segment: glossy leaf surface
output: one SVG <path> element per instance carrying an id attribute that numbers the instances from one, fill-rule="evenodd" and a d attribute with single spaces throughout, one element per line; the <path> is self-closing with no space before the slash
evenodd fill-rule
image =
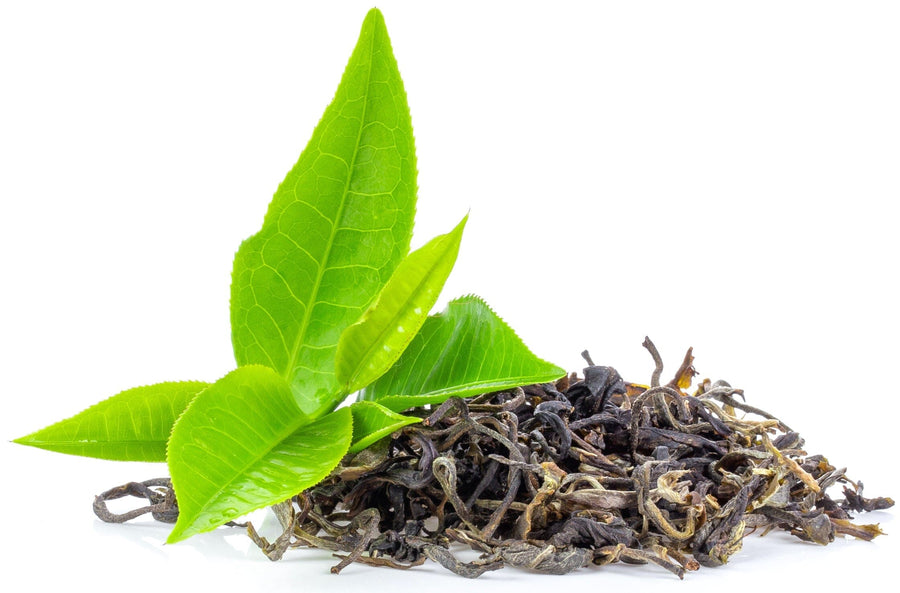
<path id="1" fill-rule="evenodd" d="M 195 396 L 210 384 L 201 382 L 166 382 L 127 390 L 102 401 L 72 417 L 15 440 L 16 443 L 68 454 L 123 461 L 166 462 L 166 443 L 176 420 Z"/>
<path id="2" fill-rule="evenodd" d="M 403 86 L 381 13 L 374 8 L 366 17 L 358 41 L 336 93 L 298 161 L 278 189 L 270 205 L 261 230 L 242 244 L 234 260 L 231 296 L 231 318 L 234 349 L 238 365 L 261 364 L 274 369 L 287 380 L 306 414 L 321 414 L 335 406 L 343 395 L 334 372 L 335 351 L 342 331 L 361 317 L 408 251 L 415 207 L 416 167 L 411 122 Z"/>
<path id="3" fill-rule="evenodd" d="M 352 420 L 349 408 L 338 410 L 311 423 L 298 407 L 286 381 L 273 370 L 259 365 L 239 367 L 197 396 L 175 425 L 168 447 L 168 463 L 179 506 L 179 518 L 167 542 L 172 543 L 216 527 L 256 509 L 282 501 L 323 479 L 337 464 L 350 446 L 352 433 Z"/>
<path id="4" fill-rule="evenodd" d="M 353 440 L 348 453 L 355 453 L 363 449 L 407 425 L 420 422 L 419 418 L 400 415 L 375 402 L 367 401 L 353 402 L 350 408 L 353 419 Z"/>
<path id="5" fill-rule="evenodd" d="M 358 322 L 347 328 L 341 336 L 337 349 L 336 374 L 346 393 L 351 393 L 371 383 L 383 374 L 399 357 L 422 326 L 435 303 L 455 263 L 467 216 L 451 232 L 437 237 L 407 256 L 400 264 L 373 304 Z"/>
<path id="6" fill-rule="evenodd" d="M 375 401 L 394 411 L 401 411 L 416 406 L 441 402 L 452 396 L 464 397 L 528 384 L 552 381 L 564 375 L 564 370 L 535 356 L 508 325 L 499 317 L 478 297 L 468 296 L 450 302 L 444 312 L 430 317 L 393 367 L 380 378 L 361 392 L 360 399 Z"/>

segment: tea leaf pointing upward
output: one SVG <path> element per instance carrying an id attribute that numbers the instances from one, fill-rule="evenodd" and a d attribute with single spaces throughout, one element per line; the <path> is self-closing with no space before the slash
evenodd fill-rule
<path id="1" fill-rule="evenodd" d="M 336 373 L 339 381 L 345 386 L 345 393 L 351 393 L 371 383 L 380 376 L 396 361 L 424 323 L 455 263 L 467 216 L 449 233 L 436 237 L 404 259 L 372 305 L 364 314 L 360 321 L 347 328 L 340 337 L 336 357 Z"/>
<path id="2" fill-rule="evenodd" d="M 231 297 L 232 338 L 238 365 L 261 364 L 274 369 L 288 381 L 304 412 L 317 417 L 333 408 L 344 395 L 334 373 L 335 350 L 342 331 L 360 318 L 408 250 L 415 211 L 416 169 L 412 129 L 406 97 L 381 12 L 373 8 L 365 18 L 359 39 L 331 105 L 327 108 L 308 145 L 275 194 L 260 231 L 242 244 L 234 261 Z"/>

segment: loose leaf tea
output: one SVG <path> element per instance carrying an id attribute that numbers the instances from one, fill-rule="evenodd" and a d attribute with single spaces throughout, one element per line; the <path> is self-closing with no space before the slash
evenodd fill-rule
<path id="1" fill-rule="evenodd" d="M 248 525 L 248 534 L 272 560 L 292 548 L 311 547 L 333 550 L 341 560 L 332 570 L 337 573 L 352 562 L 406 569 L 430 560 L 465 578 L 508 567 L 562 575 L 586 566 L 620 561 L 660 566 L 680 577 L 702 566 L 721 566 L 740 550 L 747 534 L 781 529 L 805 541 L 825 545 L 844 534 L 868 541 L 882 533 L 877 525 L 854 524 L 851 513 L 891 508 L 891 498 L 864 498 L 862 483 L 853 481 L 821 455 L 808 455 L 801 437 L 773 415 L 744 403 L 743 392 L 722 381 L 703 380 L 693 393 L 686 392 L 695 373 L 691 351 L 670 383 L 659 385 L 662 364 L 651 341 L 646 342 L 658 364 L 650 386 L 623 381 L 614 368 L 589 364 L 581 377 L 574 374 L 552 383 L 534 384 L 462 399 L 453 397 L 431 411 L 420 410 L 423 422 L 396 431 L 392 438 L 345 457 L 327 479 L 273 508 L 285 531 L 271 544 Z M 459 561 L 455 547 L 461 545 L 482 553 L 476 561 Z M 155 504 L 134 512 L 172 512 L 173 505 Z M 149 498 L 141 485 L 122 485 L 135 496 Z M 826 491 L 835 484 L 843 486 L 843 499 L 832 498 Z M 158 500 L 172 499 L 172 491 L 158 492 Z"/>
<path id="2" fill-rule="evenodd" d="M 861 483 L 853 481 L 821 455 L 807 455 L 802 438 L 773 415 L 743 403 L 743 392 L 723 382 L 702 381 L 692 395 L 685 392 L 694 373 L 691 351 L 670 383 L 659 385 L 662 364 L 650 340 L 645 341 L 658 364 L 650 387 L 624 381 L 613 368 L 589 364 L 580 378 L 574 374 L 558 381 L 448 401 L 425 417 L 422 424 L 404 428 L 385 449 L 346 458 L 328 480 L 293 498 L 291 509 L 295 520 L 287 528 L 293 546 L 323 547 L 343 552 L 354 561 L 405 568 L 427 557 L 462 576 L 473 577 L 506 565 L 559 575 L 590 564 L 602 565 L 620 560 L 658 565 L 682 577 L 686 571 L 726 563 L 749 533 L 781 529 L 805 541 L 826 545 L 840 534 L 868 540 L 881 533 L 877 526 L 853 524 L 850 513 L 892 507 L 891 498 L 864 498 Z M 324 532 L 328 521 L 352 522 L 365 513 L 378 517 L 378 525 L 349 545 L 348 532 Z M 453 555 L 452 543 L 462 544 L 483 553 L 475 562 L 461 562 Z M 843 485 L 844 500 L 831 498 L 825 491 L 835 484 Z"/>

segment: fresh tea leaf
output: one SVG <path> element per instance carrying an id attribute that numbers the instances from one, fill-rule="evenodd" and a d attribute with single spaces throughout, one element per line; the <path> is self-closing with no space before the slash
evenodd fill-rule
<path id="1" fill-rule="evenodd" d="M 424 323 L 455 263 L 467 216 L 450 233 L 436 237 L 402 261 L 375 301 L 359 321 L 345 330 L 339 340 L 336 357 L 336 374 L 346 393 L 352 393 L 371 383 L 385 372 L 396 361 Z"/>
<path id="2" fill-rule="evenodd" d="M 261 230 L 242 244 L 234 260 L 231 296 L 232 337 L 238 365 L 261 364 L 276 370 L 290 385 L 306 414 L 321 414 L 333 408 L 344 395 L 334 373 L 335 353 L 340 335 L 346 327 L 356 322 L 375 298 L 409 248 L 415 207 L 416 169 L 413 134 L 406 96 L 381 13 L 375 8 L 366 17 L 358 41 L 336 93 L 301 156 L 278 189 L 270 205 Z"/>
<path id="3" fill-rule="evenodd" d="M 452 396 L 464 397 L 528 384 L 553 381 L 564 375 L 564 370 L 535 356 L 528 349 L 512 329 L 478 297 L 468 296 L 450 302 L 443 313 L 429 317 L 419 332 L 392 368 L 360 393 L 360 399 L 376 401 L 391 410 L 400 411 L 417 406 L 441 402 Z"/>
<path id="4" fill-rule="evenodd" d="M 198 393 L 208 387 L 209 383 L 197 382 L 166 382 L 127 390 L 98 403 L 74 416 L 18 439 L 13 442 L 62 453 L 112 460 L 127 461 L 166 462 L 166 443 L 176 420 Z"/>
<path id="5" fill-rule="evenodd" d="M 355 453 L 364 449 L 375 442 L 407 425 L 422 421 L 418 418 L 400 415 L 375 402 L 367 401 L 353 402 L 350 408 L 353 419 L 353 440 L 348 453 Z"/>
<path id="6" fill-rule="evenodd" d="M 236 369 L 199 394 L 176 423 L 168 446 L 168 463 L 179 507 L 179 518 L 168 539 L 169 544 L 208 530 L 256 509 L 282 501 L 323 479 L 337 464 L 350 446 L 352 433 L 352 418 L 349 408 L 338 410 L 313 422 L 301 412 L 286 381 L 269 367 L 251 365 Z"/>

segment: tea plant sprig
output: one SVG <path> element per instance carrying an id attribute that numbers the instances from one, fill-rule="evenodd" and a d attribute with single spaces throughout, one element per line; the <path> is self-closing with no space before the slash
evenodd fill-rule
<path id="1" fill-rule="evenodd" d="M 455 263 L 467 216 L 450 232 L 409 253 L 417 191 L 414 140 L 405 93 L 381 12 L 370 10 L 339 86 L 307 146 L 274 195 L 260 231 L 242 243 L 234 259 L 231 292 L 232 341 L 238 367 L 214 383 L 188 381 L 149 385 L 121 392 L 72 417 L 16 440 L 22 444 L 64 453 L 114 460 L 167 462 L 179 505 L 179 518 L 167 541 L 171 543 L 212 529 L 256 509 L 280 502 L 324 479 L 348 452 L 358 451 L 419 418 L 398 413 L 415 406 L 438 403 L 448 398 L 557 379 L 565 371 L 534 356 L 514 333 L 481 299 L 471 296 L 452 301 L 443 314 L 427 317 Z M 350 394 L 361 390 L 359 401 L 337 408 Z"/>

